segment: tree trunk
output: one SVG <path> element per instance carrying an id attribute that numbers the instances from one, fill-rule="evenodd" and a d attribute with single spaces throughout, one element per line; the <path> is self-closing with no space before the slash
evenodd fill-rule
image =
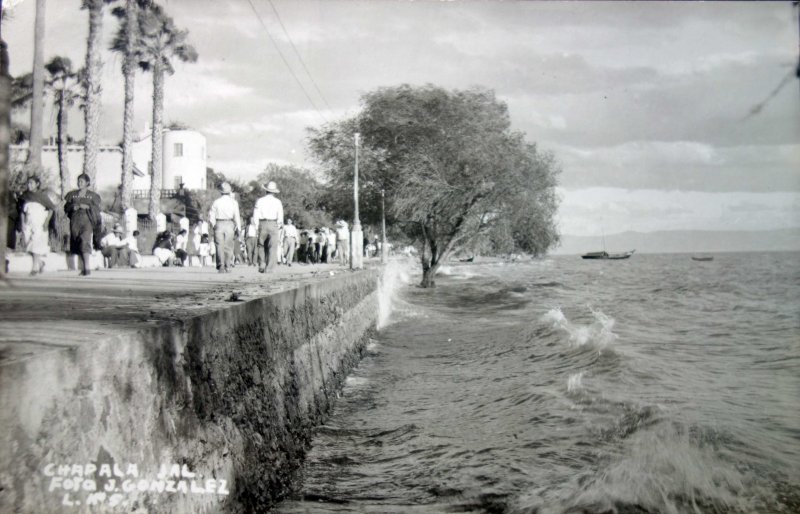
<path id="1" fill-rule="evenodd" d="M 59 93 L 57 104 L 57 117 L 56 121 L 57 125 L 57 152 L 59 169 L 60 189 L 60 198 L 63 200 L 66 194 L 66 190 L 69 183 L 69 175 L 68 162 L 66 153 L 68 124 L 68 107 L 65 101 L 65 96 L 66 92 L 63 88 Z"/>
<path id="2" fill-rule="evenodd" d="M 41 173 L 42 163 L 43 129 L 44 85 L 44 47 L 45 25 L 45 0 L 37 0 L 36 7 L 34 33 L 34 45 L 32 99 L 30 115 L 29 153 L 26 162 L 26 170 L 29 175 Z"/>
<path id="3" fill-rule="evenodd" d="M 8 190 L 9 167 L 10 123 L 11 78 L 8 71 L 8 55 L 5 42 L 0 39 L 0 279 L 5 278 L 6 274 L 6 253 L 8 232 L 9 212 L 11 208 Z"/>
<path id="4" fill-rule="evenodd" d="M 134 98 L 134 89 L 136 66 L 136 60 L 134 51 L 138 9 L 136 5 L 136 0 L 126 0 L 126 27 L 125 31 L 126 49 L 123 66 L 124 82 L 124 105 L 122 154 L 122 170 L 120 196 L 123 212 L 131 206 L 131 193 L 133 174 L 132 148 L 133 140 Z"/>
<path id="5" fill-rule="evenodd" d="M 56 211 L 53 215 L 55 219 L 55 238 L 56 242 L 55 247 L 56 251 L 65 251 L 65 234 L 68 233 L 69 227 L 66 216 L 64 212 L 64 202 L 70 178 L 69 173 L 67 154 L 68 112 L 69 107 L 66 104 L 65 97 L 66 93 L 65 89 L 60 89 L 57 108 L 57 148 L 59 172 L 60 192 L 60 201 L 55 203 Z"/>
<path id="6" fill-rule="evenodd" d="M 438 269 L 439 265 L 437 265 L 423 269 L 423 276 L 421 281 L 420 286 L 424 288 L 435 288 L 435 275 Z"/>
<path id="7" fill-rule="evenodd" d="M 153 107 L 152 128 L 151 181 L 150 196 L 148 210 L 148 214 L 151 220 L 155 221 L 157 215 L 160 211 L 161 181 L 162 179 L 162 147 L 163 141 L 162 136 L 163 114 L 164 74 L 163 67 L 158 60 L 152 69 L 153 77 Z"/>
<path id="8" fill-rule="evenodd" d="M 89 9 L 89 33 L 87 43 L 86 66 L 86 89 L 85 122 L 85 144 L 83 172 L 90 177 L 92 187 L 96 187 L 96 163 L 99 146 L 99 123 L 101 107 L 101 77 L 103 64 L 102 59 L 102 34 L 103 0 L 92 0 Z"/>

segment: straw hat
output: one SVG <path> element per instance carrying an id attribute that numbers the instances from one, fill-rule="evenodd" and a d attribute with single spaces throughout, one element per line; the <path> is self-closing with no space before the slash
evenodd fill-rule
<path id="1" fill-rule="evenodd" d="M 270 181 L 265 187 L 266 192 L 276 194 L 280 192 L 277 187 L 276 183 L 274 181 Z"/>
<path id="2" fill-rule="evenodd" d="M 221 193 L 224 194 L 230 194 L 232 193 L 232 189 L 229 183 L 227 182 L 223 182 L 220 186 Z"/>

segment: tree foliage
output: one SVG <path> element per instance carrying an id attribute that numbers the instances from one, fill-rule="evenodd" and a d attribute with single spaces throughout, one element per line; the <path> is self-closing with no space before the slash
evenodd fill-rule
<path id="1" fill-rule="evenodd" d="M 346 190 L 353 173 L 353 133 L 360 132 L 364 141 L 359 163 L 360 180 L 369 208 L 364 210 L 368 221 L 374 221 L 381 188 L 386 191 L 387 218 L 401 227 L 406 235 L 419 243 L 424 286 L 434 286 L 433 278 L 442 261 L 455 249 L 478 244 L 498 252 L 516 250 L 540 255 L 559 240 L 553 219 L 557 208 L 556 179 L 559 169 L 552 156 L 539 152 L 536 146 L 526 141 L 524 134 L 512 130 L 507 105 L 496 98 L 492 90 L 477 88 L 450 91 L 431 85 L 420 87 L 403 85 L 375 90 L 362 97 L 362 110 L 356 117 L 310 131 L 309 147 L 330 176 L 332 188 Z M 370 201 L 377 193 L 378 201 Z"/>
<path id="2" fill-rule="evenodd" d="M 291 165 L 281 165 L 270 163 L 266 168 L 252 183 L 254 190 L 259 191 L 258 197 L 265 195 L 263 187 L 270 181 L 275 181 L 280 191 L 279 197 L 283 204 L 285 218 L 291 218 L 296 226 L 307 228 L 311 228 L 331 225 L 333 221 L 325 203 L 326 187 L 307 170 Z"/>

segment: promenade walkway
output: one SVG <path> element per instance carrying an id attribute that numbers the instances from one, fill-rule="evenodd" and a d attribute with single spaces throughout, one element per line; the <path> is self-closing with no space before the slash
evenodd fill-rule
<path id="1" fill-rule="evenodd" d="M 91 277 L 79 277 L 76 271 L 54 271 L 30 278 L 25 271 L 12 271 L 6 281 L 0 281 L 0 366 L 48 352 L 59 351 L 90 343 L 99 339 L 204 314 L 228 306 L 233 302 L 246 301 L 351 271 L 338 264 L 294 265 L 290 267 L 279 265 L 273 273 L 260 274 L 255 267 L 238 266 L 229 274 L 218 274 L 214 268 L 181 268 L 105 269 L 93 271 Z"/>

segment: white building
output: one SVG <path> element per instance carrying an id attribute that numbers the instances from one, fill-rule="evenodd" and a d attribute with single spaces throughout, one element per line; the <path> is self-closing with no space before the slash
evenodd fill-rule
<path id="1" fill-rule="evenodd" d="M 177 190 L 183 182 L 185 189 L 206 189 L 206 138 L 198 132 L 190 130 L 164 130 L 162 137 L 163 144 L 162 163 L 162 190 Z M 96 182 L 92 188 L 99 192 L 115 190 L 121 182 L 122 156 L 121 147 L 107 145 L 100 147 L 98 152 Z M 149 193 L 151 180 L 150 167 L 152 146 L 149 130 L 135 139 L 132 149 L 134 168 L 133 189 L 140 196 Z M 77 177 L 83 170 L 84 148 L 80 145 L 67 145 L 67 161 L 69 173 L 66 190 L 70 190 L 76 187 Z M 45 182 L 56 184 L 59 173 L 57 148 L 53 143 L 43 146 L 42 163 L 45 173 L 54 179 Z M 23 145 L 11 145 L 11 164 L 24 162 L 27 156 L 28 144 Z"/>
<path id="2" fill-rule="evenodd" d="M 205 137 L 201 133 L 191 130 L 164 130 L 162 137 L 162 190 L 179 190 L 181 182 L 188 190 L 206 189 L 206 170 L 207 166 L 206 143 Z M 149 131 L 145 131 L 135 142 L 132 149 L 134 165 L 141 170 L 149 170 L 152 148 L 151 140 Z M 134 179 L 133 190 L 150 190 L 150 174 L 148 173 Z"/>

